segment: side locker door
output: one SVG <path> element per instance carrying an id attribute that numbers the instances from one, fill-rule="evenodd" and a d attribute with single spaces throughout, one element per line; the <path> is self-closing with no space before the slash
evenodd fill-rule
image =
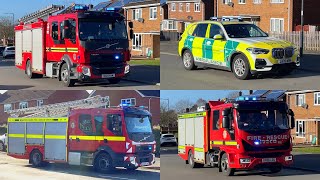
<path id="1" fill-rule="evenodd" d="M 126 144 L 125 138 L 123 134 L 124 130 L 124 118 L 123 114 L 117 113 L 109 113 L 107 114 L 106 115 L 106 124 L 104 132 L 104 146 L 106 146 L 112 150 L 112 152 L 117 153 L 127 153 L 123 151 L 126 149 L 125 148 L 125 142 Z"/>
<path id="2" fill-rule="evenodd" d="M 213 39 L 212 50 L 213 54 L 212 55 L 212 64 L 220 66 L 226 66 L 225 57 L 225 48 L 226 42 L 224 33 L 222 29 L 219 25 L 213 24 L 211 24 L 209 36 L 209 38 Z M 214 40 L 214 37 L 217 35 L 222 35 L 223 39 L 218 39 Z"/>
<path id="3" fill-rule="evenodd" d="M 192 35 L 194 36 L 192 47 L 192 52 L 195 61 L 203 61 L 205 56 L 205 51 L 204 44 L 207 30 L 208 24 L 198 24 L 195 30 Z"/>

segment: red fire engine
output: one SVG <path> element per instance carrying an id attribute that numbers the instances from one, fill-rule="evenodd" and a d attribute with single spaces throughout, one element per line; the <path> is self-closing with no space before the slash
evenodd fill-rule
<path id="1" fill-rule="evenodd" d="M 109 104 L 108 98 L 103 98 L 96 96 L 87 99 L 37 107 L 10 111 L 11 116 L 8 120 L 8 155 L 16 158 L 27 159 L 35 167 L 46 165 L 48 162 L 63 163 L 67 163 L 73 165 L 89 165 L 101 172 L 109 172 L 115 167 L 124 167 L 128 169 L 133 170 L 141 166 L 145 166 L 152 165 L 155 161 L 155 154 L 156 144 L 154 138 L 150 121 L 151 117 L 150 113 L 141 107 L 133 107 L 127 106 L 111 108 L 100 108 Z M 23 115 L 25 117 L 17 117 Z"/>
<path id="2" fill-rule="evenodd" d="M 178 154 L 183 159 L 193 168 L 200 167 L 207 165 L 213 167 L 218 167 L 219 171 L 229 176 L 234 174 L 236 170 L 247 170 L 264 168 L 268 168 L 274 173 L 281 171 L 282 167 L 293 163 L 293 157 L 291 153 L 292 147 L 292 143 L 290 133 L 290 129 L 294 128 L 294 114 L 292 110 L 288 108 L 286 102 L 263 100 L 259 100 L 255 97 L 240 97 L 236 100 L 231 102 L 215 101 L 209 101 L 206 105 L 206 110 L 202 112 L 188 113 L 179 115 L 178 126 Z"/>
<path id="3" fill-rule="evenodd" d="M 130 60 L 129 41 L 125 19 L 123 15 L 117 12 L 117 9 L 107 9 L 103 12 L 89 11 L 87 6 L 76 5 L 72 5 L 72 9 L 56 15 L 51 14 L 62 10 L 63 6 L 52 5 L 42 10 L 24 17 L 20 19 L 21 23 L 15 27 L 15 43 L 16 47 L 15 60 L 16 67 L 23 69 L 29 78 L 35 78 L 45 76 L 53 78 L 57 78 L 67 86 L 72 86 L 78 81 L 86 81 L 100 79 L 107 79 L 112 84 L 118 83 L 129 71 L 129 66 L 127 62 Z M 131 39 L 133 36 L 133 26 L 132 22 L 128 22 L 130 29 L 129 34 Z M 48 17 L 45 22 L 41 17 Z"/>

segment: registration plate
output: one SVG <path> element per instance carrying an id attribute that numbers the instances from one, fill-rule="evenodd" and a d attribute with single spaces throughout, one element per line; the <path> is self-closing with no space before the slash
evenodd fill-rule
<path id="1" fill-rule="evenodd" d="M 278 61 L 279 64 L 291 63 L 293 61 L 290 59 L 281 59 L 279 60 Z"/>
<path id="2" fill-rule="evenodd" d="M 143 162 L 142 161 L 141 166 L 146 166 L 150 165 L 149 162 Z"/>
<path id="3" fill-rule="evenodd" d="M 268 162 L 276 162 L 276 158 L 263 158 L 262 161 L 263 163 Z"/>
<path id="4" fill-rule="evenodd" d="M 115 76 L 115 74 L 102 74 L 102 78 L 114 78 Z"/>

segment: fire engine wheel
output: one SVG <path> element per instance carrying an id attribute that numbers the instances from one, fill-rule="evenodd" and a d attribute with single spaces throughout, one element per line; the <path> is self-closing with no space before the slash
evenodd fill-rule
<path id="1" fill-rule="evenodd" d="M 5 151 L 6 149 L 4 144 L 1 140 L 0 142 L 0 151 Z"/>
<path id="2" fill-rule="evenodd" d="M 235 171 L 235 169 L 234 168 L 230 168 L 228 162 L 228 157 L 226 153 L 225 152 L 222 156 L 220 167 L 222 172 L 223 172 L 224 175 L 229 176 L 233 176 Z"/>
<path id="3" fill-rule="evenodd" d="M 122 80 L 119 78 L 111 78 L 113 79 L 108 79 L 109 83 L 112 84 L 116 84 L 120 82 Z"/>
<path id="4" fill-rule="evenodd" d="M 188 160 L 188 164 L 189 164 L 191 168 L 198 168 L 203 167 L 203 164 L 198 163 L 194 161 L 194 156 L 192 152 L 193 151 L 189 151 Z"/>
<path id="5" fill-rule="evenodd" d="M 244 80 L 249 79 L 251 77 L 250 66 L 250 65 L 247 59 L 244 55 L 240 54 L 235 56 L 233 61 L 232 62 L 232 70 L 235 77 L 239 79 Z"/>
<path id="6" fill-rule="evenodd" d="M 28 59 L 26 66 L 26 70 L 25 70 L 28 77 L 31 79 L 36 77 L 36 74 L 34 73 L 32 73 L 31 61 L 29 60 Z"/>
<path id="7" fill-rule="evenodd" d="M 185 50 L 182 56 L 182 59 L 184 67 L 187 70 L 192 70 L 196 69 L 196 67 L 194 63 L 194 58 L 191 52 L 192 51 L 186 50 Z"/>
<path id="8" fill-rule="evenodd" d="M 67 64 L 65 63 L 64 63 L 61 68 L 61 74 L 60 72 L 61 79 L 63 82 L 65 86 L 70 87 L 74 86 L 74 85 L 76 81 L 75 79 L 70 79 L 70 71 Z"/>
<path id="9" fill-rule="evenodd" d="M 30 156 L 30 161 L 33 167 L 39 167 L 43 165 L 43 157 L 42 153 L 38 150 L 33 150 Z"/>
<path id="10" fill-rule="evenodd" d="M 94 169 L 99 172 L 103 173 L 107 173 L 112 171 L 114 168 L 112 161 L 112 159 L 110 155 L 106 153 L 103 153 L 99 154 L 96 158 L 94 162 Z"/>

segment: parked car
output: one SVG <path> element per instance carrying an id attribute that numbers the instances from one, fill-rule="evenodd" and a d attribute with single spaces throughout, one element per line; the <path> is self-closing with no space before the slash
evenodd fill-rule
<path id="1" fill-rule="evenodd" d="M 177 141 L 176 137 L 172 134 L 162 134 L 160 138 L 160 144 L 161 146 L 166 145 L 172 145 L 176 146 L 177 145 Z"/>
<path id="2" fill-rule="evenodd" d="M 0 136 L 0 151 L 6 151 L 7 143 L 7 134 L 2 134 L 4 135 Z"/>
<path id="3" fill-rule="evenodd" d="M 2 54 L 5 48 L 5 46 L 0 46 L 0 54 L 2 57 Z"/>
<path id="4" fill-rule="evenodd" d="M 2 54 L 3 54 L 3 58 L 11 58 L 15 56 L 15 47 L 13 46 L 8 46 L 10 47 L 5 47 L 5 48 Z"/>

